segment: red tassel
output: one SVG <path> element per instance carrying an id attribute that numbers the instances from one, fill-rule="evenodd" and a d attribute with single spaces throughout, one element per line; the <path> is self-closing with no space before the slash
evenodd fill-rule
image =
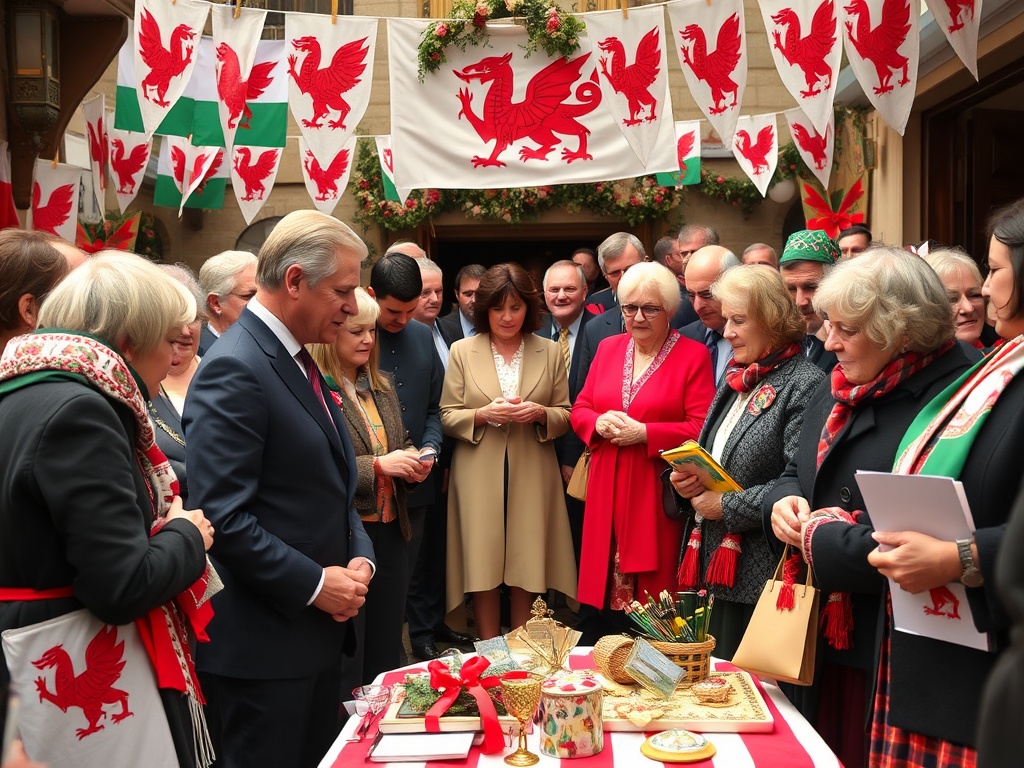
<path id="1" fill-rule="evenodd" d="M 830 646 L 838 650 L 846 650 L 852 647 L 851 638 L 853 626 L 853 616 L 851 599 L 849 593 L 832 592 L 822 613 L 821 622 L 824 628 L 824 635 Z"/>
<path id="2" fill-rule="evenodd" d="M 796 576 L 800 567 L 801 559 L 799 555 L 793 555 L 785 561 L 783 568 L 782 583 L 776 606 L 778 610 L 792 610 L 795 606 L 795 594 L 794 587 Z"/>
<path id="3" fill-rule="evenodd" d="M 699 526 L 695 525 L 691 532 L 679 570 L 677 580 L 680 589 L 691 589 L 697 585 L 699 569 L 698 565 L 702 534 Z"/>
<path id="4" fill-rule="evenodd" d="M 734 586 L 739 557 L 742 551 L 740 544 L 740 534 L 727 534 L 711 558 L 708 569 L 707 580 L 709 584 L 730 588 Z"/>

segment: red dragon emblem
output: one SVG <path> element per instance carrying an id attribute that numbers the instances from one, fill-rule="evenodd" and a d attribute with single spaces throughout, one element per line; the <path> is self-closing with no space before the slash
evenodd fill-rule
<path id="1" fill-rule="evenodd" d="M 87 122 L 92 160 L 100 165 L 100 190 L 106 190 L 106 169 L 108 165 L 110 148 L 107 135 L 104 128 L 102 115 L 97 120 L 95 125 Z"/>
<path id="2" fill-rule="evenodd" d="M 111 141 L 112 151 L 109 165 L 117 177 L 118 183 L 117 193 L 122 194 L 132 194 L 135 190 L 136 182 L 135 177 L 146 161 L 149 153 L 149 147 L 145 142 L 134 147 L 126 158 L 123 140 L 115 138 Z"/>
<path id="3" fill-rule="evenodd" d="M 811 155 L 818 170 L 823 170 L 827 161 L 827 145 L 830 126 L 826 126 L 825 134 L 821 135 L 801 124 L 794 122 L 791 127 L 795 139 L 800 148 Z"/>
<path id="4" fill-rule="evenodd" d="M 393 157 L 392 149 L 388 148 L 383 150 L 384 161 L 386 166 L 391 173 L 394 174 Z"/>
<path id="5" fill-rule="evenodd" d="M 950 34 L 964 28 L 964 23 L 962 20 L 962 12 L 969 11 L 971 18 L 974 19 L 976 10 L 975 0 L 945 0 L 945 3 L 950 13 L 951 25 L 947 27 Z"/>
<path id="6" fill-rule="evenodd" d="M 952 591 L 944 585 L 930 590 L 930 597 L 932 601 L 932 605 L 923 607 L 925 615 L 944 616 L 953 619 L 961 620 L 958 609 L 960 601 Z"/>
<path id="7" fill-rule="evenodd" d="M 589 57 L 589 53 L 571 60 L 559 58 L 535 75 L 528 83 L 524 100 L 513 103 L 514 77 L 510 62 L 512 53 L 501 56 L 487 57 L 453 74 L 468 83 L 478 79 L 482 83 L 490 83 L 485 99 L 482 113 L 478 116 L 472 109 L 473 96 L 467 88 L 461 88 L 458 95 L 461 105 L 458 119 L 465 116 L 483 142 L 495 141 L 495 146 L 489 157 L 473 156 L 472 166 L 505 167 L 499 156 L 514 142 L 528 138 L 540 146 L 520 148 L 520 160 L 546 160 L 559 141 L 556 135 L 576 136 L 579 144 L 575 152 L 563 146 L 561 155 L 564 162 L 593 159 L 587 151 L 587 140 L 590 130 L 576 119 L 593 111 L 600 103 L 601 97 L 596 68 L 589 80 L 572 89 Z M 579 104 L 566 104 L 573 95 Z"/>
<path id="8" fill-rule="evenodd" d="M 687 169 L 685 159 L 691 154 L 695 141 L 695 133 L 690 132 L 677 139 L 677 160 L 680 172 L 685 175 Z"/>
<path id="9" fill-rule="evenodd" d="M 163 48 L 160 27 L 148 9 L 143 8 L 140 19 L 140 52 L 144 62 L 151 70 L 142 81 L 141 90 L 143 97 L 162 107 L 167 107 L 171 104 L 164 99 L 171 80 L 181 75 L 192 60 L 193 47 L 185 43 L 196 36 L 195 30 L 185 24 L 179 24 L 171 34 L 169 48 Z M 156 99 L 151 95 L 150 90 L 155 90 Z"/>
<path id="10" fill-rule="evenodd" d="M 369 50 L 365 38 L 347 43 L 338 49 L 327 67 L 320 69 L 321 49 L 319 41 L 315 37 L 307 36 L 292 40 L 292 47 L 306 53 L 300 69 L 296 70 L 297 58 L 296 54 L 288 54 L 289 75 L 294 79 L 301 92 L 310 96 L 313 102 L 312 120 L 302 119 L 302 126 L 309 128 L 322 128 L 321 120 L 332 111 L 339 111 L 339 118 L 328 122 L 329 127 L 347 130 L 344 122 L 352 107 L 341 97 L 360 82 L 360 77 L 366 69 L 366 56 Z"/>
<path id="11" fill-rule="evenodd" d="M 714 103 L 708 110 L 709 114 L 720 114 L 731 108 L 737 107 L 739 85 L 731 77 L 740 62 L 741 37 L 739 30 L 739 14 L 733 14 L 724 22 L 717 35 L 716 49 L 708 54 L 706 37 L 703 29 L 698 24 L 689 24 L 679 33 L 684 43 L 681 49 L 683 60 L 697 78 L 708 84 Z M 726 94 L 732 94 L 732 104 L 727 106 L 724 103 Z"/>
<path id="12" fill-rule="evenodd" d="M 778 29 L 772 31 L 774 46 L 791 66 L 797 66 L 802 70 L 808 89 L 800 92 L 803 97 L 812 97 L 831 87 L 833 72 L 825 60 L 835 44 L 837 20 L 833 0 L 827 0 L 819 5 L 814 13 L 809 34 L 801 38 L 800 18 L 791 8 L 784 8 L 771 17 L 773 22 L 785 32 L 785 38 Z"/>
<path id="13" fill-rule="evenodd" d="M 272 149 L 262 152 L 253 165 L 251 150 L 247 147 L 237 147 L 233 163 L 234 169 L 245 185 L 246 193 L 241 199 L 245 201 L 260 200 L 264 199 L 266 192 L 263 182 L 273 171 L 278 157 L 278 150 Z"/>
<path id="14" fill-rule="evenodd" d="M 311 151 L 306 150 L 306 158 L 303 163 L 309 177 L 314 183 L 318 190 L 316 200 L 324 201 L 337 198 L 339 194 L 337 187 L 337 180 L 347 171 L 349 160 L 349 150 L 343 150 L 337 154 L 326 169 L 322 168 Z"/>
<path id="15" fill-rule="evenodd" d="M 42 192 L 39 182 L 34 182 L 32 199 L 33 229 L 57 235 L 57 229 L 67 222 L 71 214 L 74 191 L 74 184 L 69 184 L 56 187 L 51 193 L 45 205 L 41 201 Z"/>
<path id="16" fill-rule="evenodd" d="M 881 23 L 872 29 L 866 0 L 852 0 L 851 4 L 844 8 L 848 15 L 857 17 L 856 37 L 851 21 L 847 21 L 845 25 L 849 40 L 860 57 L 872 63 L 876 70 L 879 83 L 873 90 L 878 95 L 890 92 L 894 89 L 890 81 L 895 70 L 902 70 L 902 77 L 897 83 L 901 87 L 909 83 L 908 69 L 909 59 L 898 52 L 905 41 L 911 28 L 910 17 L 910 0 L 883 0 Z"/>
<path id="17" fill-rule="evenodd" d="M 752 145 L 748 131 L 742 130 L 736 131 L 735 147 L 752 165 L 752 173 L 757 176 L 768 170 L 769 165 L 767 157 L 772 148 L 774 140 L 774 128 L 769 124 L 758 132 L 756 143 Z"/>
<path id="18" fill-rule="evenodd" d="M 228 129 L 236 128 L 249 129 L 252 113 L 246 102 L 257 98 L 274 82 L 271 74 L 277 62 L 266 62 L 254 65 L 247 80 L 241 80 L 241 70 L 237 54 L 231 46 L 223 42 L 217 46 L 216 53 L 218 62 L 217 73 L 217 89 L 221 100 L 229 109 Z"/>
<path id="19" fill-rule="evenodd" d="M 31 664 L 40 670 L 56 668 L 54 680 L 55 692 L 48 691 L 46 679 L 41 676 L 35 680 L 40 702 L 49 701 L 66 713 L 70 707 L 81 708 L 88 722 L 88 727 L 76 729 L 77 738 L 81 739 L 104 728 L 98 721 L 106 716 L 104 705 L 120 704 L 121 711 L 110 715 L 111 722 L 118 723 L 134 714 L 128 709 L 128 692 L 112 687 L 119 678 L 126 662 L 123 658 L 124 642 L 117 642 L 117 629 L 112 626 L 105 626 L 99 630 L 86 649 L 85 658 L 86 669 L 76 677 L 71 658 L 60 644 L 51 648 Z"/>
<path id="20" fill-rule="evenodd" d="M 186 179 L 186 154 L 180 146 L 171 146 L 171 155 L 174 178 L 183 191 L 187 188 L 202 171 L 202 168 L 208 157 L 207 153 L 200 153 L 195 156 L 192 168 L 188 170 L 188 175 Z M 192 194 L 202 195 L 205 189 L 205 183 L 214 176 L 222 164 L 224 151 L 219 150 L 210 166 L 202 176 L 202 181 Z"/>
<path id="21" fill-rule="evenodd" d="M 633 126 L 641 123 L 638 114 L 648 106 L 647 122 L 656 121 L 657 99 L 651 94 L 650 89 L 660 72 L 661 51 L 659 45 L 659 28 L 655 27 L 645 34 L 638 45 L 633 64 L 627 65 L 624 46 L 617 37 L 609 37 L 597 43 L 601 50 L 611 55 L 611 69 L 608 68 L 608 60 L 605 56 L 600 59 L 601 71 L 616 92 L 624 95 L 627 100 L 630 117 L 622 119 L 625 126 Z"/>

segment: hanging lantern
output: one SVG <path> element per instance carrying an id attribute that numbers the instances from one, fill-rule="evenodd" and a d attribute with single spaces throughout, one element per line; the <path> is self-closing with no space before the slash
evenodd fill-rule
<path id="1" fill-rule="evenodd" d="M 14 117 L 29 135 L 32 154 L 37 155 L 43 143 L 42 135 L 56 122 L 60 113 L 59 22 L 56 6 L 46 0 L 7 0 L 7 36 L 9 87 L 8 101 Z"/>

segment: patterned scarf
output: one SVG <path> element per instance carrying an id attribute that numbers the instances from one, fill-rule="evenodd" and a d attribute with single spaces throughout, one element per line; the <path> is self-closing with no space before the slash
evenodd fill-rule
<path id="1" fill-rule="evenodd" d="M 120 355 L 100 340 L 76 332 L 49 330 L 15 338 L 9 342 L 0 360 L 0 389 L 5 392 L 45 379 L 75 379 L 97 390 L 107 397 L 128 407 L 134 416 L 138 433 L 135 448 L 136 460 L 145 480 L 153 510 L 151 536 L 163 526 L 172 501 L 179 492 L 178 482 L 166 457 L 157 446 L 144 397 L 133 372 Z M 169 603 L 154 609 L 134 622 L 156 672 L 159 687 L 187 693 L 193 724 L 196 756 L 199 766 L 209 765 L 214 757 L 201 705 L 205 704 L 188 644 L 188 625 L 199 641 L 209 641 L 205 629 L 214 614 L 208 598 L 223 586 L 207 560 L 207 568 L 199 580 Z"/>
<path id="2" fill-rule="evenodd" d="M 841 363 L 834 368 L 831 375 L 832 394 L 836 401 L 824 425 L 818 445 L 816 466 L 820 467 L 825 456 L 848 422 L 854 408 L 866 401 L 883 397 L 908 378 L 921 370 L 952 348 L 955 342 L 950 340 L 928 354 L 911 352 L 903 353 L 888 363 L 874 380 L 863 384 L 854 384 L 848 381 Z"/>
<path id="3" fill-rule="evenodd" d="M 736 363 L 734 359 L 730 360 L 725 375 L 728 386 L 733 390 L 740 393 L 749 393 L 769 373 L 777 368 L 787 360 L 801 353 L 802 349 L 801 344 L 794 343 L 775 351 L 757 361 L 746 366 Z"/>

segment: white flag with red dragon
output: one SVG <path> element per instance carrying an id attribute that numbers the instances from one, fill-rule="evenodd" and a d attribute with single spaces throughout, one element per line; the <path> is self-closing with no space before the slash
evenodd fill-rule
<path id="1" fill-rule="evenodd" d="M 352 137 L 330 157 L 322 165 L 310 150 L 304 139 L 300 136 L 299 144 L 303 176 L 306 188 L 315 208 L 326 215 L 332 215 L 341 196 L 346 190 L 355 158 L 356 136 Z"/>
<path id="2" fill-rule="evenodd" d="M 74 166 L 61 163 L 54 166 L 50 160 L 38 159 L 34 162 L 30 228 L 56 235 L 69 242 L 75 242 L 78 219 L 79 198 L 82 170 Z"/>
<path id="3" fill-rule="evenodd" d="M 752 116 L 742 116 L 738 119 L 732 149 L 735 159 L 762 195 L 766 195 L 767 189 L 776 169 L 778 160 L 778 132 L 775 112 Z"/>
<path id="4" fill-rule="evenodd" d="M 830 118 L 823 133 L 819 133 L 801 109 L 795 108 L 785 112 L 794 143 L 803 161 L 821 183 L 824 189 L 828 189 L 833 162 L 835 138 L 834 117 Z"/>
<path id="5" fill-rule="evenodd" d="M 152 138 L 143 133 L 124 131 L 111 127 L 109 131 L 111 149 L 110 154 L 110 173 L 121 213 L 124 213 L 138 194 L 152 150 Z"/>
<path id="6" fill-rule="evenodd" d="M 217 58 L 216 77 L 218 100 L 218 112 L 225 145 L 229 150 L 234 146 L 235 136 L 240 124 L 247 124 L 247 98 L 250 87 L 256 81 L 265 88 L 269 82 L 267 76 L 274 64 L 263 64 L 258 72 L 254 70 L 254 63 L 267 11 L 244 8 L 240 12 L 238 18 L 234 18 L 235 8 L 231 5 L 215 5 L 211 8 L 214 46 Z"/>
<path id="7" fill-rule="evenodd" d="M 489 25 L 487 47 L 448 48 L 448 64 L 418 81 L 416 49 L 429 20 L 388 19 L 392 136 L 396 185 L 403 188 L 451 188 L 484 189 L 603 181 L 677 170 L 673 121 L 658 121 L 661 129 L 645 166 L 633 152 L 610 111 L 603 108 L 598 65 L 600 54 L 592 37 L 580 37 L 581 49 L 569 58 L 551 58 L 538 51 L 527 59 L 523 47 L 527 41 L 525 29 L 513 26 Z"/>
<path id="8" fill-rule="evenodd" d="M 105 102 L 105 94 L 99 94 L 94 98 L 82 103 L 82 109 L 88 135 L 90 164 L 95 197 L 101 211 L 105 209 L 105 200 L 107 169 L 109 157 L 109 142 L 107 128 L 109 124 L 106 117 Z"/>
<path id="9" fill-rule="evenodd" d="M 619 11 L 586 14 L 587 35 L 600 52 L 599 65 L 604 108 L 610 112 L 641 163 L 645 163 L 660 132 L 662 120 L 672 120 L 672 106 L 668 86 L 667 59 L 665 47 L 664 14 L 660 6 L 633 9 L 625 20 Z"/>

